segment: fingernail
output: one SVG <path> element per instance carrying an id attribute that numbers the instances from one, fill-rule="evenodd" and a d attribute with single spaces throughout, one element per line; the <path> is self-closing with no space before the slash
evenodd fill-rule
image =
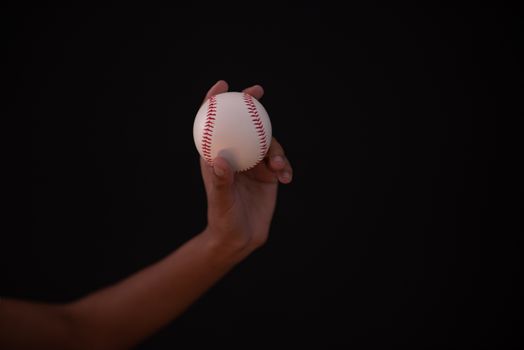
<path id="1" fill-rule="evenodd" d="M 282 164 L 284 163 L 284 160 L 282 156 L 278 155 L 277 155 L 272 158 L 275 163 Z"/>
<path id="2" fill-rule="evenodd" d="M 214 172 L 216 176 L 220 177 L 224 176 L 224 170 L 219 167 L 215 166 L 214 168 Z"/>
<path id="3" fill-rule="evenodd" d="M 217 82 L 212 86 L 214 87 L 218 85 L 220 83 L 225 81 L 222 79 L 221 79 L 217 80 Z"/>
<path id="4" fill-rule="evenodd" d="M 291 179 L 291 174 L 288 172 L 286 171 L 282 173 L 281 176 L 282 180 L 283 180 L 287 181 Z"/>

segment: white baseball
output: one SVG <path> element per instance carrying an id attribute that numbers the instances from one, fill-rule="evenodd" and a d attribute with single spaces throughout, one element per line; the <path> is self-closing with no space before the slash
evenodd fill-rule
<path id="1" fill-rule="evenodd" d="M 194 120 L 193 131 L 194 142 L 199 153 L 209 164 L 213 164 L 213 160 L 218 156 L 224 157 L 235 171 L 243 171 L 253 168 L 264 158 L 269 148 L 272 137 L 271 123 L 267 111 L 259 101 L 250 95 L 242 92 L 225 92 L 211 97 L 205 101 L 199 109 Z"/>

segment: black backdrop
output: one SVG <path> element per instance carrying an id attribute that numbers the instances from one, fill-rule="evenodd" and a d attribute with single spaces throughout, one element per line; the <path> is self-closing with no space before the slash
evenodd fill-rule
<path id="1" fill-rule="evenodd" d="M 5 119 L 23 126 L 5 130 L 15 140 L 5 150 L 16 162 L 3 169 L 11 178 L 4 186 L 15 194 L 4 201 L 9 207 L 1 239 L 2 269 L 0 295 L 54 302 L 69 301 L 112 283 L 165 256 L 200 231 L 205 223 L 205 199 L 192 137 L 193 118 L 206 90 L 219 79 L 225 79 L 235 91 L 259 82 L 267 92 L 262 101 L 271 116 L 274 134 L 285 148 L 296 172 L 293 184 L 282 187 L 268 243 L 233 270 L 178 319 L 140 345 L 139 349 L 226 347 L 252 348 L 274 345 L 328 347 L 335 344 L 363 348 L 403 346 L 455 348 L 497 348 L 520 344 L 521 300 L 517 283 L 521 278 L 520 197 L 523 191 L 512 166 L 522 160 L 516 152 L 512 163 L 503 162 L 505 134 L 520 114 L 508 107 L 523 97 L 515 84 L 520 78 L 519 54 L 522 24 L 514 8 L 369 6 L 348 8 L 247 5 L 237 7 L 149 8 L 3 10 L 3 22 L 8 74 Z"/>

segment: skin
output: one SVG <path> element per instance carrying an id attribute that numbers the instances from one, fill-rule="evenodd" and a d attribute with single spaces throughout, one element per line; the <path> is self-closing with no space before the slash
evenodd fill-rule
<path id="1" fill-rule="evenodd" d="M 266 158 L 254 168 L 242 173 L 234 172 L 225 159 L 219 157 L 215 159 L 212 166 L 200 159 L 201 172 L 206 192 L 208 208 L 206 228 L 166 257 L 123 280 L 87 295 L 73 302 L 64 304 L 49 304 L 26 300 L 0 299 L 0 349 L 127 349 L 133 347 L 179 316 L 211 287 L 235 266 L 266 242 L 276 203 L 279 184 L 287 184 L 292 181 L 293 171 L 280 144 L 274 137 Z M 221 80 L 211 87 L 204 100 L 211 96 L 228 90 L 228 84 Z M 243 90 L 260 100 L 265 92 L 261 86 L 256 85 Z"/>

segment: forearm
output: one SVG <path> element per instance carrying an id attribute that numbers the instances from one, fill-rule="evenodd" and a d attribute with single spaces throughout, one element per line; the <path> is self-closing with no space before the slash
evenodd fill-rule
<path id="1" fill-rule="evenodd" d="M 0 302 L 0 349 L 51 349 L 55 350 L 66 349 L 74 349 L 78 348 L 74 342 L 74 323 L 66 305 L 55 305 L 22 300 L 8 299 L 2 299 Z"/>
<path id="2" fill-rule="evenodd" d="M 152 334 L 185 311 L 188 307 L 249 253 L 240 247 L 215 241 L 212 235 L 204 231 L 158 262 L 138 272 L 116 284 L 95 292 L 69 304 L 63 305 L 54 305 L 5 299 L 0 302 L 0 348 L 35 349 L 128 349 Z"/>
<path id="3" fill-rule="evenodd" d="M 72 311 L 82 323 L 81 328 L 91 333 L 86 338 L 94 339 L 94 345 L 101 345 L 105 348 L 128 348 L 151 334 L 181 314 L 197 299 L 247 255 L 239 247 L 227 246 L 215 241 L 204 231 L 159 262 L 150 266 L 115 285 L 89 295 L 70 306 Z"/>

